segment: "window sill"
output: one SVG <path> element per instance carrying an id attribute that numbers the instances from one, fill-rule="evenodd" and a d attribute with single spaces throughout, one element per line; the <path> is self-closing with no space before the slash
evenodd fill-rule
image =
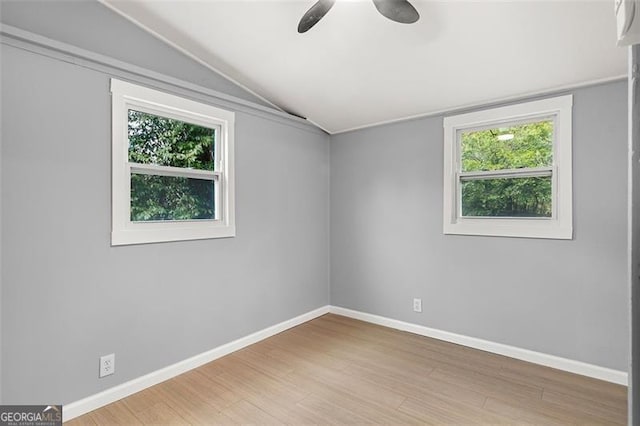
<path id="1" fill-rule="evenodd" d="M 236 233 L 235 226 L 227 226 L 219 224 L 197 224 L 196 226 L 175 228 L 177 227 L 154 229 L 136 229 L 114 230 L 111 235 L 111 246 L 142 244 L 181 241 L 235 237 Z"/>
<path id="2" fill-rule="evenodd" d="M 524 238 L 557 239 L 569 240 L 573 238 L 573 233 L 572 226 L 567 224 L 563 224 L 556 220 L 552 219 L 529 219 L 507 218 L 503 219 L 489 218 L 462 218 L 452 222 L 444 222 L 444 234 L 484 236 L 494 236 Z"/>

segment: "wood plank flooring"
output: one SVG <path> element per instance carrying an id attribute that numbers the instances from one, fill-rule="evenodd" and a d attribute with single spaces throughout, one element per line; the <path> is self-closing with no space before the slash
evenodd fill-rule
<path id="1" fill-rule="evenodd" d="M 66 423 L 70 425 L 137 424 L 342 424 L 365 423 L 401 424 L 603 424 L 627 424 L 627 387 L 613 384 L 449 343 L 394 330 L 335 315 L 328 314 Z"/>

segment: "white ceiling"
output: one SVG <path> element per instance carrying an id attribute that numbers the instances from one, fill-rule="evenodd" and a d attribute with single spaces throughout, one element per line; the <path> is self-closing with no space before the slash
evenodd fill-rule
<path id="1" fill-rule="evenodd" d="M 411 1 L 422 16 L 417 23 L 409 25 L 395 23 L 381 16 L 370 0 L 352 1 L 340 0 L 317 25 L 305 34 L 297 34 L 298 21 L 315 0 L 276 1 L 102 0 L 106 4 L 171 44 L 281 108 L 304 117 L 331 133 L 432 113 L 619 77 L 626 75 L 626 49 L 616 47 L 613 0 L 551 1 L 529 0 L 492 1 Z"/>

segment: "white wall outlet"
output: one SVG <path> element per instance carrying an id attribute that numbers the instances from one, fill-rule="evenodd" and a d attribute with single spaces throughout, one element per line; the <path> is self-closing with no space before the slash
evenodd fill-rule
<path id="1" fill-rule="evenodd" d="M 110 354 L 100 357 L 99 372 L 99 378 L 114 374 L 115 370 L 115 354 Z"/>
<path id="2" fill-rule="evenodd" d="M 413 301 L 413 311 L 416 312 L 422 312 L 422 300 L 419 298 L 414 298 Z"/>

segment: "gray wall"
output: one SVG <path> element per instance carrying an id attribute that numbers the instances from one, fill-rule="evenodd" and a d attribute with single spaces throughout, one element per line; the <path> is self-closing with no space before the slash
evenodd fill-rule
<path id="1" fill-rule="evenodd" d="M 574 239 L 570 241 L 446 235 L 442 234 L 443 117 L 426 118 L 337 135 L 331 138 L 331 304 L 501 343 L 626 371 L 628 364 L 628 333 L 626 245 L 627 221 L 627 182 L 626 81 L 574 90 L 573 130 L 574 210 Z M 423 314 L 411 312 L 413 297 L 423 298 Z"/>
<path id="2" fill-rule="evenodd" d="M 4 403 L 69 403 L 327 304 L 328 300 L 328 196 L 329 138 L 320 131 L 244 113 L 236 114 L 236 212 L 237 234 L 235 238 L 118 247 L 110 247 L 110 108 L 109 75 L 2 44 L 1 224 L 2 240 L 2 387 Z M 116 356 L 116 375 L 98 380 L 98 356 L 114 352 Z"/>
<path id="3" fill-rule="evenodd" d="M 192 60 L 135 25 L 95 0 L 0 0 L 0 19 L 3 23 L 53 39 L 136 65 L 228 94 L 236 97 L 267 106 L 265 102 L 218 74 Z"/>

